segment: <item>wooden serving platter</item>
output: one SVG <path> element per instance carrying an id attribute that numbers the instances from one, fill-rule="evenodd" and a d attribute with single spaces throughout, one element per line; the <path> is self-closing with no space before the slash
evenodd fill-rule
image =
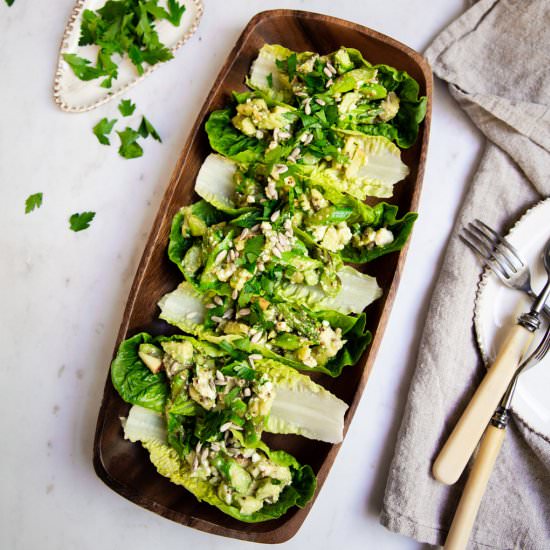
<path id="1" fill-rule="evenodd" d="M 395 194 L 391 201 L 399 205 L 401 211 L 415 211 L 418 206 L 428 142 L 432 88 L 431 70 L 422 56 L 397 41 L 360 25 L 331 17 L 302 11 L 274 10 L 259 13 L 247 25 L 227 59 L 198 115 L 187 142 L 180 155 L 155 220 L 130 292 L 116 346 L 124 339 L 140 331 L 147 331 L 153 334 L 169 334 L 177 331 L 158 318 L 157 302 L 163 294 L 174 289 L 183 278 L 177 267 L 169 262 L 166 251 L 172 218 L 180 207 L 194 201 L 194 182 L 202 162 L 211 151 L 204 128 L 204 123 L 209 113 L 226 105 L 232 90 L 244 90 L 244 78 L 263 43 L 278 43 L 297 51 L 311 50 L 324 54 L 344 46 L 358 48 L 371 63 L 384 63 L 406 71 L 419 82 L 422 95 L 428 96 L 428 110 L 415 145 L 402 153 L 402 158 L 411 171 L 407 179 L 395 186 Z M 231 518 L 210 505 L 199 503 L 193 495 L 158 474 L 141 446 L 124 440 L 119 417 L 127 415 L 129 407 L 115 392 L 108 375 L 97 424 L 94 446 L 94 467 L 99 477 L 112 489 L 139 505 L 179 523 L 210 533 L 263 543 L 281 543 L 292 537 L 304 521 L 314 500 L 304 509 L 294 508 L 281 518 L 258 524 L 248 524 Z M 335 379 L 321 375 L 314 377 L 349 405 L 345 421 L 345 432 L 349 426 L 373 365 L 394 300 L 406 254 L 406 247 L 399 253 L 387 255 L 366 265 L 369 274 L 376 276 L 385 294 L 367 309 L 368 327 L 373 334 L 373 341 L 357 365 L 346 368 L 340 377 Z M 310 464 L 316 473 L 318 481 L 317 496 L 340 447 L 299 437 L 265 434 L 266 442 L 275 448 L 282 448 L 293 454 L 300 462 Z"/>

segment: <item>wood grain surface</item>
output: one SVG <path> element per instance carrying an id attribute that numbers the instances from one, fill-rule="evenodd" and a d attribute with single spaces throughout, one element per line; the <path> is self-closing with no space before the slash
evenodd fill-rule
<path id="1" fill-rule="evenodd" d="M 204 123 L 210 112 L 226 105 L 232 90 L 245 90 L 244 79 L 260 47 L 265 43 L 279 43 L 295 51 L 313 50 L 324 55 L 343 46 L 357 48 L 370 63 L 384 63 L 406 71 L 419 82 L 421 94 L 428 96 L 428 110 L 415 145 L 402 153 L 402 158 L 410 170 L 409 177 L 395 186 L 395 193 L 391 201 L 399 205 L 400 212 L 417 211 L 427 150 L 431 111 L 432 83 L 431 70 L 422 56 L 397 41 L 360 25 L 324 15 L 292 10 L 273 10 L 260 13 L 249 22 L 228 57 L 198 115 L 187 142 L 178 159 L 155 220 L 129 295 L 115 350 L 123 339 L 141 331 L 157 334 L 171 334 L 178 331 L 158 319 L 157 302 L 163 294 L 174 289 L 182 279 L 180 272 L 167 258 L 166 250 L 172 218 L 180 207 L 197 199 L 193 192 L 195 178 L 203 161 L 211 151 L 204 128 Z M 292 537 L 304 521 L 329 472 L 340 446 L 310 440 L 301 437 L 265 434 L 264 439 L 271 446 L 287 450 L 301 462 L 310 464 L 317 475 L 318 487 L 313 501 L 303 509 L 294 508 L 281 518 L 257 524 L 248 524 L 231 518 L 212 506 L 198 502 L 193 495 L 158 474 L 141 446 L 124 440 L 119 418 L 128 414 L 129 406 L 116 394 L 108 375 L 96 428 L 93 463 L 98 476 L 112 489 L 139 505 L 174 521 L 210 533 L 263 543 L 281 543 Z M 367 309 L 368 327 L 373 334 L 373 341 L 357 365 L 345 368 L 341 376 L 335 379 L 322 375 L 314 375 L 315 379 L 350 405 L 345 420 L 345 432 L 349 426 L 373 365 L 394 300 L 406 254 L 407 246 L 401 252 L 385 256 L 366 265 L 365 270 L 376 277 L 385 294 Z"/>

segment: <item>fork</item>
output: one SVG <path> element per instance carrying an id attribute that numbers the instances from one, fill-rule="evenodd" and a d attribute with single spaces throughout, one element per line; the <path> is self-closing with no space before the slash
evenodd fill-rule
<path id="1" fill-rule="evenodd" d="M 481 437 L 484 429 L 509 382 L 512 378 L 539 325 L 538 317 L 533 325 L 528 315 L 523 315 L 511 329 L 494 362 L 475 392 L 433 463 L 432 472 L 435 479 L 446 484 L 453 484 L 458 480 Z M 531 278 L 528 266 L 523 262 L 513 247 L 493 230 L 478 219 L 469 224 L 464 234 L 474 236 L 473 242 L 467 241 L 472 248 L 483 257 L 486 263 L 507 285 L 524 290 L 531 289 Z M 464 235 L 461 240 L 467 240 Z"/>
<path id="2" fill-rule="evenodd" d="M 544 336 L 534 351 L 519 367 L 484 433 L 475 459 L 452 522 L 445 544 L 445 550 L 460 550 L 466 548 L 470 534 L 497 457 L 500 451 L 505 436 L 505 432 L 510 416 L 510 408 L 518 377 L 521 373 L 533 367 L 543 359 L 550 349 L 550 324 Z"/>
<path id="3" fill-rule="evenodd" d="M 528 266 L 524 263 L 515 247 L 505 238 L 479 219 L 476 219 L 463 228 L 463 233 L 458 236 L 464 243 L 484 260 L 484 265 L 492 270 L 505 286 L 524 292 L 532 298 L 537 298 L 532 288 L 530 271 Z M 545 306 L 543 310 L 545 316 L 550 320 L 550 307 Z"/>

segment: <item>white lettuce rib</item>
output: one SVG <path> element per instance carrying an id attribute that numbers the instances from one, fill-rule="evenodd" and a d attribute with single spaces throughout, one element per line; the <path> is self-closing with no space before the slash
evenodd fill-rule
<path id="1" fill-rule="evenodd" d="M 165 421 L 162 415 L 150 410 L 137 405 L 133 405 L 130 410 L 127 418 L 121 418 L 124 431 L 124 437 L 132 442 L 143 441 L 157 441 L 165 444 L 167 435 Z"/>
<path id="2" fill-rule="evenodd" d="M 235 189 L 234 176 L 236 169 L 236 164 L 220 155 L 210 154 L 203 163 L 196 178 L 195 189 L 196 193 L 202 198 L 220 210 L 230 210 L 236 208 L 232 198 Z"/>

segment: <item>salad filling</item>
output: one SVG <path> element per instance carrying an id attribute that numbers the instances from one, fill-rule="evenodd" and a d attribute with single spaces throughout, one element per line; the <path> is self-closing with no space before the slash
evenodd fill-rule
<path id="1" fill-rule="evenodd" d="M 252 167 L 245 167 L 213 153 L 205 160 L 197 177 L 196 192 L 214 206 L 230 214 L 244 213 L 252 208 L 264 207 L 269 199 L 268 194 L 277 196 L 283 205 L 280 211 L 291 219 L 293 229 L 305 242 L 312 243 L 330 252 L 339 254 L 342 260 L 357 263 L 363 263 L 402 248 L 410 233 L 417 217 L 416 213 L 408 213 L 402 218 L 397 218 L 398 207 L 384 202 L 371 206 L 339 191 L 334 186 L 315 183 L 311 179 L 300 176 L 294 165 L 277 164 L 269 170 L 269 166 L 257 164 Z"/>

